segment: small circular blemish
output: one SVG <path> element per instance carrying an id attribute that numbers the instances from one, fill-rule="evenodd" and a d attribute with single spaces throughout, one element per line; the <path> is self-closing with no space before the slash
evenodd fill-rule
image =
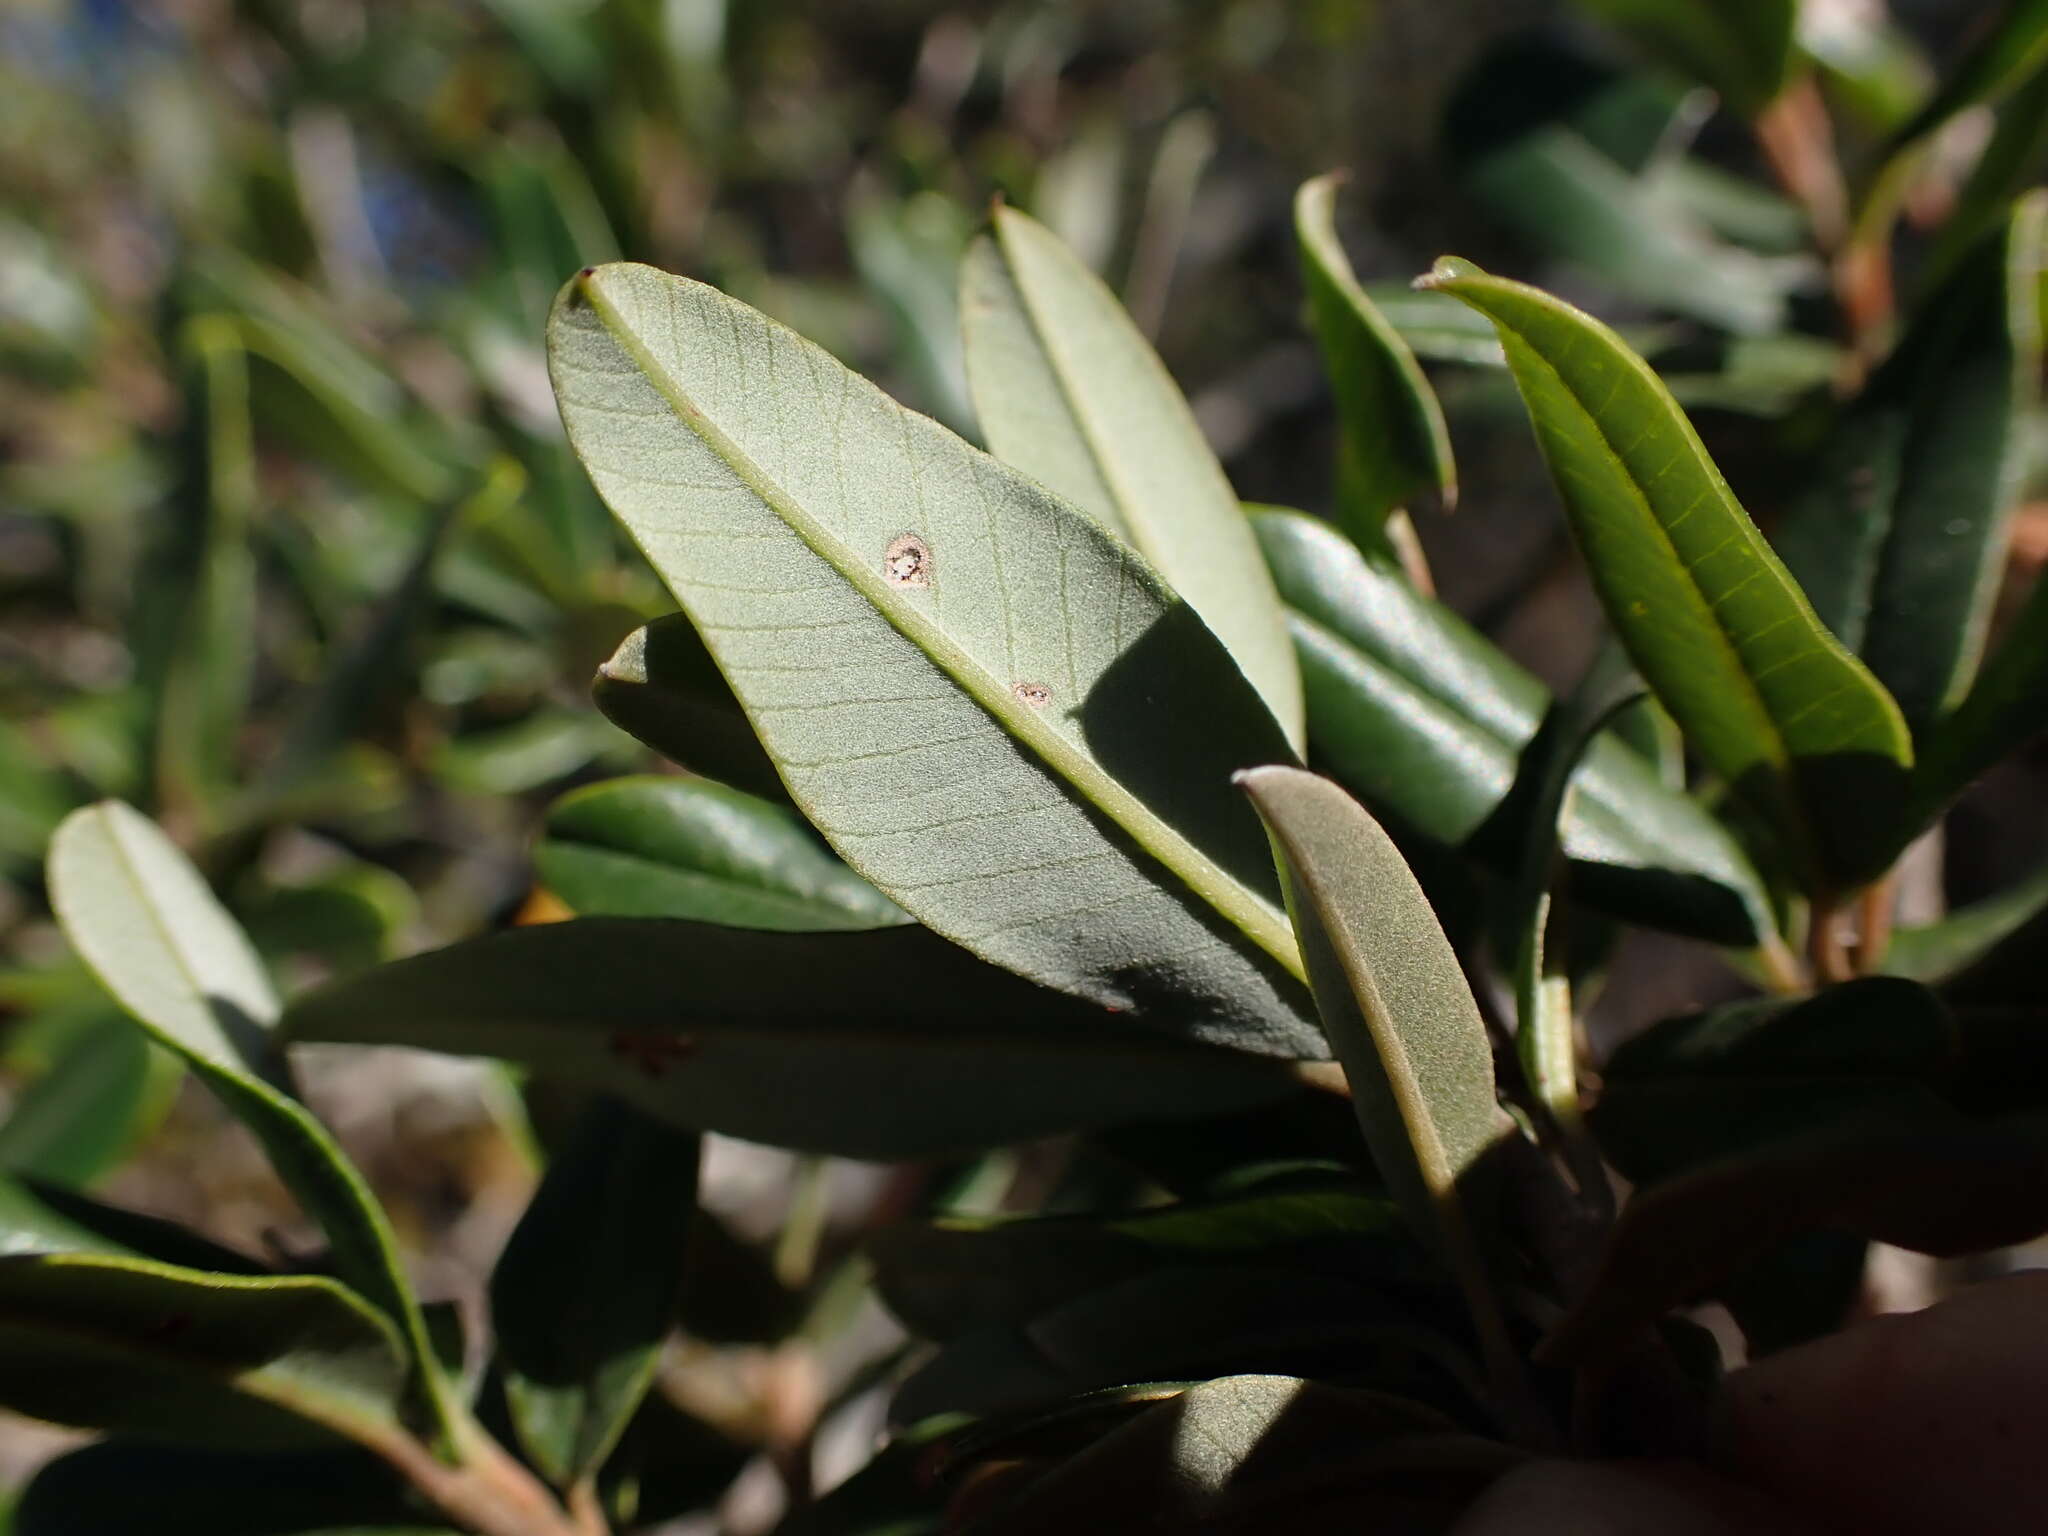
<path id="1" fill-rule="evenodd" d="M 1048 705 L 1052 698 L 1052 690 L 1045 684 L 1033 682 L 1017 682 L 1012 685 L 1012 692 L 1018 699 L 1034 709 L 1042 709 Z"/>
<path id="2" fill-rule="evenodd" d="M 917 534 L 905 532 L 893 539 L 885 551 L 882 563 L 883 576 L 891 585 L 901 587 L 929 587 L 931 583 L 932 557 L 929 547 Z"/>

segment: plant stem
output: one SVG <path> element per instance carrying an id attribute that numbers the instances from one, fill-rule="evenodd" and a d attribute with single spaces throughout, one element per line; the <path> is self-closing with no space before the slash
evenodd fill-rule
<path id="1" fill-rule="evenodd" d="M 1889 946 L 1895 910 L 1898 874 L 1896 868 L 1866 888 L 1859 899 L 1859 934 L 1855 960 L 1858 975 L 1872 975 L 1882 963 Z"/>
<path id="2" fill-rule="evenodd" d="M 382 1458 L 455 1523 L 479 1536 L 607 1536 L 602 1512 L 594 1507 L 573 1514 L 559 1505 L 539 1481 L 472 1421 L 466 1428 L 461 1463 L 447 1463 L 420 1441 L 401 1431 L 358 1433 L 359 1441 Z"/>
<path id="3" fill-rule="evenodd" d="M 1825 984 L 1837 984 L 1854 978 L 1856 971 L 1841 932 L 1841 910 L 1831 901 L 1815 900 L 1811 914 L 1808 949 L 1816 979 Z"/>
<path id="4" fill-rule="evenodd" d="M 1817 245 L 1825 252 L 1833 252 L 1847 232 L 1847 195 L 1828 112 L 1812 74 L 1794 81 L 1757 114 L 1753 125 L 1761 150 L 1780 185 L 1806 213 Z"/>

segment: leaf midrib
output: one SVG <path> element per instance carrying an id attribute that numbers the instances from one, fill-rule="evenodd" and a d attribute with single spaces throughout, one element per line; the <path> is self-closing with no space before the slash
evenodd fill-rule
<path id="1" fill-rule="evenodd" d="M 991 677 L 933 621 L 907 604 L 889 605 L 881 577 L 811 516 L 702 410 L 590 278 L 578 284 L 610 335 L 669 403 L 672 410 L 797 537 L 847 581 L 884 621 L 903 634 L 960 686 L 988 715 L 1103 812 L 1147 852 L 1298 979 L 1306 981 L 1305 969 L 1285 920 L 1182 836 L 1159 820 L 1133 794 L 1039 718 L 1016 707 L 1008 689 Z"/>

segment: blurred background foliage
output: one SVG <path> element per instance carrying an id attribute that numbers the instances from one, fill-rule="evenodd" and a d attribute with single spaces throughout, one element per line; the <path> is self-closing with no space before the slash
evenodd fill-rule
<path id="1" fill-rule="evenodd" d="M 1445 249 L 1552 287 L 1620 326 L 1673 383 L 1752 510 L 1768 524 L 1851 359 L 1834 333 L 1815 233 L 1829 215 L 1748 132 L 1650 39 L 1608 25 L 1653 7 L 1540 0 L 1073 0 L 1042 4 L 885 0 L 461 0 L 403 7 L 357 0 L 9 0 L 0 25 L 0 1094 L 0 1167 L 92 1187 L 251 1247 L 304 1237 L 255 1155 L 107 1003 L 49 926 L 38 867 L 62 814 L 99 795 L 130 799 L 187 845 L 288 978 L 313 979 L 550 911 L 530 857 L 546 805 L 567 788 L 663 765 L 589 706 L 591 674 L 626 633 L 674 607 L 593 494 L 564 444 L 545 372 L 541 326 L 554 291 L 579 265 L 626 256 L 711 281 L 806 333 L 913 404 L 972 436 L 956 330 L 955 266 L 991 198 L 1033 210 L 1108 277 L 1168 360 L 1246 498 L 1327 510 L 1333 415 L 1302 311 L 1288 206 L 1302 178 L 1347 165 L 1346 233 L 1356 266 L 1432 370 L 1459 445 L 1461 510 L 1418 520 L 1441 593 L 1557 686 L 1580 674 L 1599 633 L 1489 328 L 1405 283 Z M 378 1183 L 441 1291 L 472 1290 L 532 1185 L 526 1109 L 506 1078 L 472 1065 L 355 1056 L 323 1063 L 312 1091 Z M 1919 108 L 1975 8 L 1935 1 L 1811 0 L 1797 38 L 1828 99 L 1852 179 Z M 1904 201 L 1909 229 L 1968 203 L 1989 164 L 2013 189 L 2040 175 L 2039 102 L 2001 118 L 1981 107 L 1943 128 Z M 2048 831 L 2036 760 L 1994 780 L 1951 826 L 1950 893 L 1992 889 L 2036 864 Z M 706 1196 L 741 1235 L 765 1240 L 790 1204 L 817 1224 L 823 1176 L 714 1154 Z M 721 1422 L 760 1425 L 805 1391 L 773 1348 L 803 1309 L 756 1300 L 734 1335 L 755 1348 Z M 803 1242 L 765 1256 L 734 1239 L 735 1294 L 815 1272 Z M 1636 970 L 1657 1011 L 1710 1000 L 1702 972 L 1659 956 Z M 2026 508 L 2012 566 L 2022 582 L 2048 553 L 2048 522 Z"/>

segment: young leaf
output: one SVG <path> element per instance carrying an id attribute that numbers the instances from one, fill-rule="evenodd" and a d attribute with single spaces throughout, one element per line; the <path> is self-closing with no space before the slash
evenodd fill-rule
<path id="1" fill-rule="evenodd" d="M 2048 194 L 2021 201 L 2003 231 L 1981 244 L 1922 310 L 1907 336 L 1847 411 L 1825 453 L 1820 480 L 1775 529 L 1773 542 L 1823 619 L 1889 689 L 1918 733 L 1957 704 L 1976 672 L 2006 551 L 2007 531 L 2026 467 L 2041 364 L 2040 284 L 2048 248 Z"/>
<path id="2" fill-rule="evenodd" d="M 15 1411 L 79 1427 L 125 1429 L 240 1446 L 284 1446 L 328 1442 L 331 1433 L 373 1441 L 395 1436 L 407 1379 L 404 1351 L 389 1324 L 347 1287 L 318 1276 L 262 1277 L 218 1274 L 138 1259 L 74 1253 L 0 1257 L 0 1401 Z"/>
<path id="3" fill-rule="evenodd" d="M 398 1324 L 412 1351 L 430 1407 L 447 1426 L 456 1411 L 434 1362 L 423 1317 L 398 1260 L 389 1221 L 359 1174 L 322 1124 L 278 1086 L 284 1074 L 280 1046 L 270 1032 L 280 1010 L 272 985 L 248 940 L 180 851 L 154 825 L 120 802 L 107 802 L 72 813 L 52 839 L 48 875 L 52 905 L 69 940 L 115 998 L 156 1041 L 183 1059 L 262 1143 L 281 1179 L 326 1232 L 343 1276 Z"/>
<path id="4" fill-rule="evenodd" d="M 1287 608 L 1310 704 L 1311 745 L 1320 766 L 1371 805 L 1384 807 L 1423 835 L 1511 865 L 1520 850 L 1493 836 L 1496 820 L 1550 701 L 1541 683 L 1444 605 L 1418 593 L 1383 561 L 1364 555 L 1322 521 L 1284 508 L 1256 508 L 1251 519 Z M 1576 774 L 1562 829 L 1563 851 L 1574 861 L 1573 896 L 1599 910 L 1737 947 L 1758 945 L 1772 930 L 1769 899 L 1748 860 L 1729 833 L 1695 801 L 1660 782 L 1653 768 L 1622 743 L 1605 734 L 1596 739 Z"/>
<path id="5" fill-rule="evenodd" d="M 791 809 L 706 780 L 631 776 L 586 786 L 555 801 L 534 858 L 541 881 L 574 912 L 590 915 L 687 918 L 736 927 L 808 931 L 885 927 L 910 921 L 903 912 L 832 855 Z"/>
<path id="6" fill-rule="evenodd" d="M 630 633 L 598 671 L 592 685 L 593 700 L 612 723 L 676 763 L 757 796 L 786 803 L 786 789 L 733 692 L 687 616 L 676 613 Z"/>
<path id="7" fill-rule="evenodd" d="M 1978 776 L 2048 727 L 2048 580 L 2038 580 L 2028 600 L 1985 665 L 1964 701 L 1928 734 L 1914 779 L 1913 802 L 1916 814 L 1905 819 L 1898 839 L 1902 843 L 1934 818 Z"/>
<path id="8" fill-rule="evenodd" d="M 555 1157 L 491 1276 L 491 1305 L 508 1400 L 521 1443 L 540 1471 L 564 1489 L 594 1475 L 618 1441 L 650 1385 L 659 1349 L 671 1322 L 682 1280 L 685 1242 L 695 1208 L 698 1137 L 648 1120 L 628 1105 L 602 1098 L 586 1111 L 568 1143 Z"/>
<path id="9" fill-rule="evenodd" d="M 682 601 L 805 813 L 849 864 L 926 925 L 1030 979 L 1251 1050 L 1306 1057 L 1323 1049 L 1293 972 L 1299 963 L 1253 823 L 1228 801 L 1230 770 L 1291 755 L 1273 716 L 1199 617 L 1116 538 L 1044 489 L 893 403 L 815 347 L 714 290 L 640 266 L 590 270 L 565 288 L 550 327 L 551 368 L 571 439 L 603 494 Z"/>
<path id="10" fill-rule="evenodd" d="M 1425 281 L 1493 318 L 1607 615 L 1641 674 L 1711 766 L 1775 821 L 1806 881 L 1822 893 L 1854 886 L 1880 873 L 1889 863 L 1912 746 L 1897 706 L 1864 667 L 1835 640 L 1736 500 L 1686 418 L 1652 371 L 1605 326 L 1547 294 L 1446 257 Z"/>
<path id="11" fill-rule="evenodd" d="M 1379 543 L 1385 516 L 1425 491 L 1448 506 L 1456 499 L 1456 474 L 1448 431 L 1439 403 L 1411 350 L 1357 281 L 1337 234 L 1334 210 L 1341 174 L 1331 173 L 1304 183 L 1295 194 L 1294 221 L 1311 321 L 1337 403 L 1340 436 L 1339 489 L 1347 527 L 1366 547 Z"/>
<path id="12" fill-rule="evenodd" d="M 1270 768 L 1248 771 L 1239 780 L 1269 827 L 1315 991 L 1333 1046 L 1350 1082 L 1358 1118 L 1376 1164 L 1418 1232 L 1438 1245 L 1464 1289 L 1492 1363 L 1499 1368 L 1509 1352 L 1487 1278 L 1481 1268 L 1467 1203 L 1475 1197 L 1481 1161 L 1509 1129 L 1495 1098 L 1491 1052 L 1485 1028 L 1454 952 L 1406 862 L 1378 824 L 1335 784 L 1299 769 Z"/>
<path id="13" fill-rule="evenodd" d="M 923 1157 L 1142 1118 L 1219 1112 L 1281 1097 L 1295 1081 L 1280 1065 L 1138 1029 L 1083 1001 L 1027 984 L 915 926 L 854 933 L 791 934 L 646 919 L 589 918 L 498 934 L 349 977 L 295 1001 L 281 1027 L 288 1038 L 380 1043 L 503 1057 L 604 1088 L 669 1123 L 805 1150 L 876 1159 Z"/>
<path id="14" fill-rule="evenodd" d="M 1158 358 L 1109 290 L 1052 233 L 1019 211 L 998 206 L 992 234 L 975 241 L 962 268 L 961 321 L 975 405 L 992 452 L 1093 516 L 1140 553 L 1189 601 L 1258 689 L 1292 742 L 1302 739 L 1301 689 L 1278 605 L 1229 485 L 1190 410 Z"/>
<path id="15" fill-rule="evenodd" d="M 1795 32 L 1799 8 L 1795 0 L 1586 0 L 1585 9 L 1634 38 L 1651 56 L 1714 89 L 1733 111 L 1752 118 L 1780 92 L 1793 65 Z"/>

